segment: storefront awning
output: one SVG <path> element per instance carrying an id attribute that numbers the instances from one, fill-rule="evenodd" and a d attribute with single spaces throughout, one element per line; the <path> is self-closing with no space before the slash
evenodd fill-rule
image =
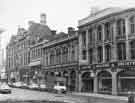
<path id="1" fill-rule="evenodd" d="M 41 62 L 39 61 L 36 61 L 32 62 L 28 65 L 31 66 L 36 66 L 41 64 Z"/>

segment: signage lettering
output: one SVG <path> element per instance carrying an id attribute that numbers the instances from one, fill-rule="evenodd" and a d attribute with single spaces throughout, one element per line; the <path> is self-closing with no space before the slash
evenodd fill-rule
<path id="1" fill-rule="evenodd" d="M 135 66 L 135 62 L 121 62 L 117 64 L 119 65 L 117 66 Z"/>
<path id="2" fill-rule="evenodd" d="M 106 67 L 110 67 L 110 65 L 108 64 L 99 64 L 95 66 L 98 68 Z"/>

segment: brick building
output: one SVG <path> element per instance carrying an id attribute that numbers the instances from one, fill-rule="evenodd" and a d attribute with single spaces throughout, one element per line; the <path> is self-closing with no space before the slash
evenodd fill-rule
<path id="1" fill-rule="evenodd" d="M 66 84 L 69 90 L 76 90 L 77 80 L 76 72 L 78 65 L 78 34 L 76 30 L 75 32 L 75 29 L 71 27 L 68 28 L 68 32 L 67 34 L 63 32 L 57 34 L 55 30 L 51 30 L 46 24 L 46 15 L 42 13 L 40 23 L 36 23 L 32 21 L 29 22 L 29 27 L 27 31 L 23 28 L 18 28 L 18 30 L 17 35 L 12 36 L 10 43 L 8 44 L 6 52 L 7 56 L 6 66 L 8 74 L 8 77 L 9 81 L 15 82 L 19 81 L 27 83 L 28 85 L 32 82 L 33 82 L 37 84 L 44 83 L 48 82 L 47 78 L 48 76 L 57 77 L 62 77 L 66 78 Z"/>

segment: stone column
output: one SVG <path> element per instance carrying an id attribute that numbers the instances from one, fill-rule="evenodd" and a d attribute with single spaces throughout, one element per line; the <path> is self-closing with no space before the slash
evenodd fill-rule
<path id="1" fill-rule="evenodd" d="M 95 45 L 94 47 L 93 50 L 93 63 L 97 63 L 97 49 Z M 94 30 L 95 34 L 95 44 L 96 45 L 97 37 L 97 34 L 96 25 L 94 29 L 96 30 Z"/>
<path id="2" fill-rule="evenodd" d="M 79 34 L 79 60 L 82 60 L 82 35 L 80 31 Z"/>
<path id="3" fill-rule="evenodd" d="M 95 75 L 94 80 L 94 93 L 98 93 L 98 79 L 97 75 Z"/>
<path id="4" fill-rule="evenodd" d="M 47 54 L 48 58 L 48 65 L 50 65 L 50 49 L 48 52 L 48 56 Z"/>
<path id="5" fill-rule="evenodd" d="M 125 25 L 126 33 L 125 31 L 126 35 L 126 59 L 129 60 L 130 58 L 130 47 L 128 37 L 130 31 L 129 30 L 129 26 L 130 28 L 129 23 L 129 18 L 127 16 L 125 19 Z"/>
<path id="6" fill-rule="evenodd" d="M 81 73 L 79 73 L 78 76 L 78 92 L 81 92 L 82 88 L 82 84 L 83 86 L 82 82 Z"/>
<path id="7" fill-rule="evenodd" d="M 88 62 L 88 50 L 89 38 L 89 33 L 87 28 L 86 33 L 86 54 L 87 64 Z"/>
<path id="8" fill-rule="evenodd" d="M 105 55 L 106 57 L 105 51 L 105 47 L 104 43 L 105 39 L 105 24 L 103 22 L 102 27 L 102 34 L 103 44 L 102 49 L 103 47 L 102 51 L 103 49 L 103 62 L 105 62 Z"/>
<path id="9" fill-rule="evenodd" d="M 112 41 L 113 41 L 111 53 L 112 55 L 111 54 L 112 61 L 116 61 L 117 59 L 117 46 L 116 42 L 117 30 L 117 24 L 115 20 L 112 22 L 113 27 L 112 30 L 113 28 L 112 37 Z"/>
<path id="10" fill-rule="evenodd" d="M 118 91 L 118 90 L 117 87 L 118 89 L 117 78 L 117 72 L 112 72 L 112 95 L 117 95 Z"/>
<path id="11" fill-rule="evenodd" d="M 71 54 L 71 47 L 69 43 L 68 48 L 68 62 L 71 62 L 71 58 L 70 60 Z"/>

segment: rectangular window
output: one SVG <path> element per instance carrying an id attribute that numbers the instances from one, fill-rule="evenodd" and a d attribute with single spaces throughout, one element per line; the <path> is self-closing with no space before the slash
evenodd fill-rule
<path id="1" fill-rule="evenodd" d="M 92 64 L 93 62 L 93 50 L 91 48 L 89 51 L 89 63 Z"/>
<path id="2" fill-rule="evenodd" d="M 85 31 L 83 32 L 82 33 L 82 46 L 86 46 L 86 31 Z"/>
<path id="3" fill-rule="evenodd" d="M 86 60 L 86 52 L 87 54 L 86 50 L 83 50 L 82 53 L 82 59 L 85 60 Z"/>
<path id="4" fill-rule="evenodd" d="M 126 51 L 125 44 L 124 43 L 120 43 L 119 45 L 118 43 L 118 50 L 117 48 L 118 52 L 117 50 L 118 54 L 118 59 L 121 60 L 125 60 L 126 58 Z"/>
<path id="5" fill-rule="evenodd" d="M 98 56 L 97 54 L 98 58 L 97 56 L 98 59 L 98 63 L 101 63 L 103 60 L 103 54 L 102 47 L 98 47 Z"/>
<path id="6" fill-rule="evenodd" d="M 93 41 L 93 37 L 92 30 L 91 28 L 88 32 L 89 38 L 89 43 L 91 44 Z"/>

